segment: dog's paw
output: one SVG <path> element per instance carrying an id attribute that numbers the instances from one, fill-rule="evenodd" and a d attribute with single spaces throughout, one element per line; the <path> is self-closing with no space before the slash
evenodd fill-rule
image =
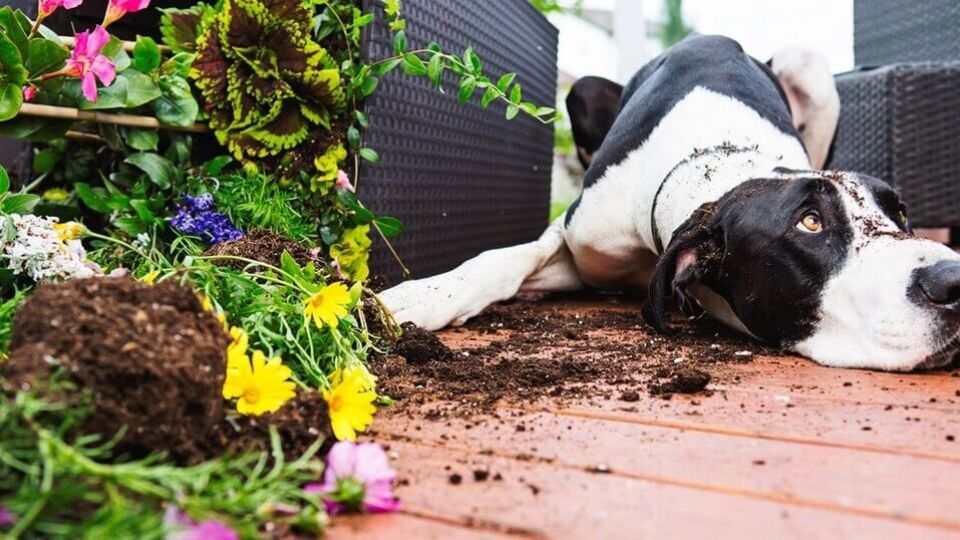
<path id="1" fill-rule="evenodd" d="M 421 328 L 433 331 L 441 329 L 456 322 L 458 317 L 454 295 L 456 291 L 452 290 L 444 283 L 439 283 L 437 278 L 408 281 L 380 293 L 380 297 L 397 323 L 411 322 Z"/>

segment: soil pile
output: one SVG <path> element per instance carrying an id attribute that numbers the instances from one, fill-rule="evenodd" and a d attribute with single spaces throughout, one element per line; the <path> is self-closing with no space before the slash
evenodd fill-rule
<path id="1" fill-rule="evenodd" d="M 150 287 L 127 278 L 97 278 L 40 286 L 15 314 L 10 359 L 0 367 L 2 375 L 17 388 L 41 384 L 57 366 L 62 366 L 79 387 L 92 392 L 92 412 L 83 432 L 96 432 L 108 439 L 126 428 L 119 449 L 138 457 L 160 449 L 181 462 L 197 462 L 220 454 L 229 449 L 262 449 L 268 447 L 267 424 L 276 424 L 284 438 L 284 449 L 293 456 L 307 447 L 330 425 L 325 410 L 316 394 L 303 394 L 276 414 L 258 418 L 242 417 L 228 420 L 228 412 L 221 395 L 229 337 L 212 314 L 204 311 L 193 290 L 169 281 Z"/>
<path id="2" fill-rule="evenodd" d="M 650 330 L 642 320 L 638 306 L 626 299 L 612 299 L 610 308 L 598 307 L 595 294 L 584 304 L 582 295 L 551 295 L 546 298 L 527 298 L 492 307 L 466 324 L 472 337 L 460 342 L 455 331 L 445 333 L 444 337 L 455 349 L 449 357 L 414 356 L 416 361 L 406 357 L 410 352 L 395 348 L 392 355 L 378 361 L 372 368 L 380 377 L 381 391 L 394 398 L 425 402 L 438 399 L 456 401 L 465 414 L 486 408 L 501 399 L 516 402 L 527 402 L 542 398 L 557 400 L 592 398 L 639 400 L 637 390 L 644 389 L 658 395 L 709 391 L 710 372 L 717 363 L 750 361 L 750 357 L 738 353 L 746 348 L 759 353 L 762 349 L 714 323 L 702 321 L 680 325 L 678 336 L 664 337 Z M 418 336 L 425 331 L 407 329 L 405 336 Z"/>
<path id="3" fill-rule="evenodd" d="M 452 355 L 452 351 L 431 332 L 422 329 L 411 323 L 405 323 L 401 325 L 403 333 L 394 346 L 393 352 L 401 356 L 410 364 L 424 364 L 430 362 L 448 360 Z"/>
<path id="4" fill-rule="evenodd" d="M 243 238 L 237 240 L 222 242 L 211 247 L 204 255 L 209 256 L 226 256 L 250 259 L 279 267 L 281 255 L 284 251 L 288 252 L 299 265 L 304 266 L 312 260 L 310 251 L 295 241 L 263 229 L 253 229 L 245 234 Z M 216 265 L 240 271 L 248 265 L 242 261 L 226 259 L 212 261 Z"/>

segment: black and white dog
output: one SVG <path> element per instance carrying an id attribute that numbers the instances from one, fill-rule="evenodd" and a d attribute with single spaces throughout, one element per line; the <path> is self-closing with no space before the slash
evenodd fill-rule
<path id="1" fill-rule="evenodd" d="M 902 371 L 940 366 L 952 361 L 960 347 L 960 256 L 945 246 L 913 237 L 904 206 L 895 191 L 879 180 L 861 174 L 812 170 L 823 166 L 837 124 L 839 100 L 824 59 L 799 50 L 774 57 L 770 67 L 751 58 L 730 38 L 697 35 L 684 41 L 643 67 L 624 89 L 606 80 L 590 78 L 577 82 L 567 102 L 581 159 L 589 165 L 581 198 L 535 242 L 487 252 L 442 275 L 403 283 L 382 293 L 383 300 L 397 318 L 432 330 L 463 323 L 492 303 L 512 297 L 519 291 L 554 291 L 593 287 L 607 289 L 650 288 L 642 316 L 656 329 L 667 332 L 667 302 L 674 298 L 687 315 L 706 313 L 754 339 L 802 354 L 824 365 Z"/>

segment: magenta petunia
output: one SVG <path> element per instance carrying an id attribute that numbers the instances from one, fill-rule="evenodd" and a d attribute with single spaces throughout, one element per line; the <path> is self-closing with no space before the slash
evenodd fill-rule
<path id="1" fill-rule="evenodd" d="M 101 50 L 110 40 L 110 36 L 102 26 L 97 26 L 92 32 L 86 31 L 79 33 L 75 36 L 75 46 L 71 57 L 67 61 L 64 73 L 81 79 L 81 86 L 84 97 L 91 102 L 97 102 L 97 93 L 96 78 L 105 86 L 109 86 L 115 80 L 116 72 L 116 67 L 107 57 L 101 54 Z"/>
<path id="2" fill-rule="evenodd" d="M 66 9 L 72 9 L 81 5 L 84 0 L 39 0 L 38 5 L 38 18 L 43 19 L 49 16 L 59 8 L 62 7 Z"/>
<path id="3" fill-rule="evenodd" d="M 16 519 L 13 513 L 9 511 L 6 507 L 0 504 L 0 528 L 6 528 L 11 526 L 15 524 Z"/>
<path id="4" fill-rule="evenodd" d="M 29 102 L 35 99 L 37 92 L 37 87 L 33 86 L 26 86 L 22 88 L 23 101 Z"/>
<path id="5" fill-rule="evenodd" d="M 238 535 L 228 526 L 218 521 L 208 520 L 197 523 L 175 505 L 171 505 L 166 508 L 164 519 L 164 523 L 171 532 L 167 534 L 166 540 L 238 540 Z"/>
<path id="6" fill-rule="evenodd" d="M 128 13 L 138 12 L 148 7 L 151 0 L 110 0 L 102 25 L 105 27 L 123 17 Z"/>
<path id="7" fill-rule="evenodd" d="M 328 511 L 332 514 L 362 510 L 373 513 L 393 512 L 399 509 L 401 503 L 393 494 L 393 485 L 396 473 L 388 464 L 386 454 L 378 444 L 372 443 L 357 444 L 349 441 L 343 441 L 334 445 L 327 456 L 327 465 L 322 484 L 311 484 L 305 487 L 306 492 L 319 494 L 323 497 Z"/>

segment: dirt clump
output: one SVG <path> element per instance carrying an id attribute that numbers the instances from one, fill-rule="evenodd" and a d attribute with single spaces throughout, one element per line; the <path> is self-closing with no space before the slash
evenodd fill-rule
<path id="1" fill-rule="evenodd" d="M 682 368 L 674 371 L 666 382 L 658 383 L 653 385 L 650 390 L 652 395 L 665 395 L 677 393 L 686 394 L 692 394 L 705 390 L 711 379 L 711 375 L 703 370 L 695 368 Z"/>
<path id="2" fill-rule="evenodd" d="M 264 229 L 253 229 L 237 240 L 222 242 L 213 246 L 204 253 L 205 256 L 228 257 L 238 257 L 257 261 L 279 267 L 281 257 L 284 251 L 288 252 L 299 265 L 304 266 L 313 260 L 310 250 L 293 240 L 276 234 Z M 222 267 L 228 267 L 238 271 L 242 270 L 249 264 L 239 260 L 229 259 L 214 259 L 212 263 Z"/>
<path id="3" fill-rule="evenodd" d="M 194 463 L 220 455 L 226 450 L 265 449 L 269 446 L 268 424 L 277 425 L 287 453 L 303 450 L 320 435 L 330 432 L 324 402 L 316 394 L 303 394 L 275 414 L 256 418 L 242 417 L 229 410 L 220 393 L 225 379 L 226 349 L 231 340 L 213 314 L 205 311 L 192 289 L 169 281 L 150 287 L 128 278 L 94 278 L 40 286 L 15 314 L 9 361 L 0 366 L 0 374 L 15 388 L 41 388 L 53 371 L 61 368 L 78 387 L 90 393 L 91 411 L 81 432 L 100 434 L 106 441 L 123 432 L 117 451 L 137 457 L 164 450 L 177 462 Z"/>
<path id="4" fill-rule="evenodd" d="M 401 325 L 403 333 L 394 345 L 393 352 L 402 357 L 410 364 L 424 364 L 432 362 L 441 362 L 447 360 L 453 355 L 452 351 L 431 332 L 420 328 L 411 323 L 405 323 Z"/>

